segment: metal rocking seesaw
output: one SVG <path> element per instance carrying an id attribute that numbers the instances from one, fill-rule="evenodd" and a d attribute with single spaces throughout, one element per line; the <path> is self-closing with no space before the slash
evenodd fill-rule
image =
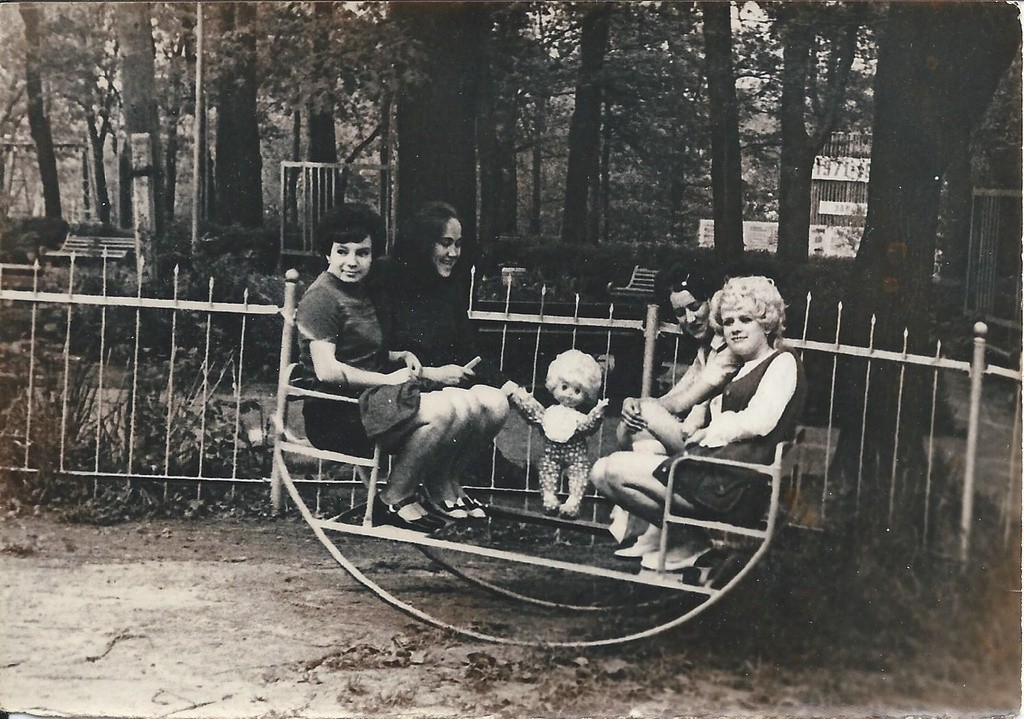
<path id="1" fill-rule="evenodd" d="M 779 443 L 772 464 L 757 464 L 703 457 L 680 456 L 671 465 L 667 486 L 669 496 L 683 462 L 726 465 L 745 469 L 763 476 L 771 490 L 767 514 L 763 526 L 747 527 L 674 515 L 666 505 L 663 522 L 704 528 L 716 534 L 716 544 L 732 547 L 727 568 L 709 583 L 686 582 L 681 575 L 664 571 L 665 546 L 661 547 L 658 570 L 632 572 L 601 565 L 603 556 L 609 554 L 607 545 L 588 546 L 589 555 L 578 561 L 551 557 L 534 551 L 523 543 L 510 549 L 474 543 L 472 538 L 431 535 L 390 527 L 372 527 L 368 498 L 378 490 L 382 454 L 378 446 L 370 458 L 314 448 L 288 428 L 288 402 L 312 396 L 353 403 L 354 399 L 296 387 L 290 384 L 297 272 L 287 272 L 275 424 L 272 485 L 274 506 L 280 506 L 282 486 L 326 550 L 353 578 L 391 606 L 424 623 L 479 640 L 509 645 L 568 647 L 608 646 L 651 637 L 683 624 L 710 608 L 742 581 L 766 553 L 778 523 L 781 480 L 790 443 Z M 366 574 L 341 550 L 333 537 L 337 535 L 388 540 L 416 547 L 439 566 L 475 586 L 502 597 L 545 609 L 573 613 L 600 612 L 598 623 L 612 633 L 606 637 L 561 640 L 548 637 L 528 639 L 487 631 L 471 625 L 452 623 L 406 601 Z M 657 590 L 669 596 L 665 600 L 591 605 L 554 601 L 477 577 L 443 558 L 442 552 L 451 552 L 527 568 L 556 571 L 563 582 L 570 576 L 585 576 L 609 587 L 613 584 Z M 352 466 L 361 469 L 364 479 L 354 479 L 345 486 L 352 491 L 353 509 L 331 518 L 318 518 L 298 490 L 286 456 Z M 509 520 L 536 526 L 553 524 L 549 517 L 523 510 L 503 510 L 498 504 L 487 523 L 489 529 Z M 666 613 L 652 625 L 636 631 L 609 617 L 609 611 L 632 615 L 657 603 Z M 587 521 L 553 520 L 558 530 L 594 532 L 596 524 Z M 521 613 L 514 613 L 517 618 L 527 621 Z M 742 552 L 735 547 L 746 542 Z"/>

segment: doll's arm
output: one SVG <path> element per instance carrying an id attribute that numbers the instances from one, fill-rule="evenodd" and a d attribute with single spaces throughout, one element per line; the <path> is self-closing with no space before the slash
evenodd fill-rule
<path id="1" fill-rule="evenodd" d="M 524 389 L 520 387 L 509 396 L 510 403 L 524 418 L 529 423 L 539 426 L 542 424 L 545 409 L 535 398 Z"/>
<path id="2" fill-rule="evenodd" d="M 602 418 L 604 410 L 608 404 L 608 399 L 602 399 L 597 404 L 584 418 L 577 427 L 577 436 L 589 434 L 596 430 Z"/>

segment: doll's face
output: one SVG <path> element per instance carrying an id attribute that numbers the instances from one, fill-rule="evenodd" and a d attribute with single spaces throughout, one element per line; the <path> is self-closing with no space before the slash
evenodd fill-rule
<path id="1" fill-rule="evenodd" d="M 558 404 L 564 406 L 575 409 L 585 401 L 585 393 L 580 385 L 564 379 L 559 379 L 551 391 L 554 398 Z"/>

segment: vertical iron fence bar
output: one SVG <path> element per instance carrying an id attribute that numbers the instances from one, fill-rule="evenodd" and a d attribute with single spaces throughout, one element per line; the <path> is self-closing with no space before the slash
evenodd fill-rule
<path id="1" fill-rule="evenodd" d="M 34 391 L 35 353 L 36 344 L 37 314 L 38 303 L 33 302 L 31 307 L 29 361 L 26 414 L 24 461 L 24 468 L 29 469 L 30 452 L 32 443 L 31 436 L 31 429 L 33 414 Z M 38 284 L 40 265 L 37 258 L 33 264 L 33 294 L 38 295 Z"/>
<path id="2" fill-rule="evenodd" d="M 207 311 L 206 318 L 204 349 L 202 368 L 202 405 L 200 411 L 200 431 L 199 440 L 198 477 L 202 477 L 204 468 L 207 407 L 209 400 L 209 378 L 210 368 L 209 363 L 212 317 L 212 311 Z M 213 300 L 214 278 L 210 276 L 208 286 L 208 302 L 212 308 Z M 202 481 L 197 483 L 197 501 L 201 496 Z"/>
<path id="3" fill-rule="evenodd" d="M 794 467 L 793 478 L 793 489 L 794 495 L 803 505 L 803 494 L 802 490 L 803 478 L 803 474 L 799 463 Z M 806 296 L 804 318 L 802 332 L 802 341 L 806 343 L 807 337 L 810 310 L 812 299 L 812 295 L 809 290 Z M 804 362 L 804 350 L 800 350 L 800 361 Z"/>
<path id="4" fill-rule="evenodd" d="M 579 292 L 575 293 L 574 314 L 573 313 L 574 324 L 572 330 L 571 348 L 576 350 L 577 342 L 577 336 L 579 317 L 579 311 L 580 297 Z"/>
<path id="5" fill-rule="evenodd" d="M 973 521 L 973 510 L 975 470 L 983 376 L 985 365 L 985 347 L 988 328 L 984 322 L 977 322 L 974 326 L 974 338 L 970 390 L 967 442 L 965 460 L 963 496 L 962 501 L 960 558 L 962 565 L 966 566 L 970 545 L 971 532 Z"/>
<path id="6" fill-rule="evenodd" d="M 241 321 L 237 374 L 235 381 L 235 402 L 234 437 L 232 453 L 232 479 L 237 478 L 238 453 L 240 436 L 240 415 L 241 393 L 243 378 L 243 371 L 249 292 L 247 287 L 243 292 L 243 307 L 246 312 L 242 314 Z"/>
<path id="7" fill-rule="evenodd" d="M 287 185 L 287 172 L 288 168 L 282 163 L 280 167 L 279 180 L 280 185 L 279 192 L 279 253 L 277 263 L 277 270 L 281 270 L 285 249 L 286 218 L 288 214 L 288 208 L 286 207 L 287 197 L 286 191 Z"/>
<path id="8" fill-rule="evenodd" d="M 173 416 L 174 386 L 174 375 L 176 355 L 176 343 L 179 283 L 179 275 L 180 267 L 176 264 L 173 273 L 173 293 L 174 309 L 172 309 L 172 316 L 167 391 L 167 404 L 164 457 L 164 474 L 169 475 L 170 445 Z M 167 485 L 165 480 L 164 493 L 166 499 Z"/>
<path id="9" fill-rule="evenodd" d="M 807 338 L 808 326 L 811 302 L 812 302 L 812 293 L 808 290 L 806 297 L 805 311 L 802 332 L 802 341 L 806 342 Z M 801 350 L 800 355 L 801 362 L 803 360 L 805 351 Z"/>
<path id="10" fill-rule="evenodd" d="M 867 361 L 865 377 L 865 384 L 860 432 L 856 494 L 855 517 L 859 517 L 859 505 L 862 487 L 863 467 L 866 432 L 867 407 L 869 398 L 874 336 L 876 321 L 876 315 L 872 314 L 870 323 L 869 346 L 869 355 Z"/>
<path id="11" fill-rule="evenodd" d="M 843 304 L 840 300 L 837 305 L 837 315 L 835 337 L 835 351 L 833 355 L 833 359 L 830 386 L 826 439 L 823 485 L 821 507 L 821 517 L 823 523 L 826 519 L 828 488 L 832 453 L 832 438 L 834 423 L 834 410 L 835 388 L 837 374 L 838 352 L 840 344 L 840 336 Z"/>
<path id="12" fill-rule="evenodd" d="M 94 459 L 94 470 L 98 475 L 99 469 L 99 460 L 101 440 L 104 381 L 105 355 L 105 334 L 107 314 L 107 305 L 105 301 L 101 308 L 101 320 L 98 376 L 96 400 L 96 447 Z M 102 252 L 102 298 L 107 299 L 107 251 L 105 247 Z M 94 494 L 98 489 L 98 485 L 94 485 Z"/>
<path id="13" fill-rule="evenodd" d="M 890 490 L 888 518 L 887 526 L 891 529 L 894 511 L 895 494 L 900 434 L 900 427 L 904 387 L 908 342 L 908 329 L 905 328 L 903 334 L 903 353 L 904 362 L 901 363 L 899 376 L 896 418 L 893 453 L 891 467 Z"/>
<path id="14" fill-rule="evenodd" d="M 977 267 L 978 261 L 975 257 L 979 254 L 976 250 L 976 238 L 977 232 L 975 222 L 975 210 L 978 194 L 973 194 L 972 199 L 969 226 L 969 240 L 967 256 L 968 261 L 965 278 L 964 291 L 963 313 L 966 314 L 975 308 L 970 303 L 970 299 L 976 288 L 976 282 L 975 277 L 977 273 Z"/>
<path id="15" fill-rule="evenodd" d="M 537 373 L 539 357 L 539 348 L 544 315 L 546 292 L 546 284 L 542 284 L 539 316 L 539 320 L 537 325 L 535 345 L 532 362 L 531 385 L 531 391 L 536 395 L 537 387 Z M 525 472 L 524 483 L 524 490 L 529 490 L 529 478 L 532 461 L 531 457 L 532 451 L 533 425 L 527 422 L 528 430 L 526 452 Z M 524 492 L 523 498 L 524 506 L 528 495 Z"/>
<path id="16" fill-rule="evenodd" d="M 642 374 L 641 397 L 650 397 L 653 384 L 654 356 L 658 331 L 658 306 L 654 304 L 647 304 L 646 313 L 643 331 L 644 335 L 644 352 L 642 366 Z"/>
<path id="17" fill-rule="evenodd" d="M 1011 435 L 1009 471 L 1008 475 L 1006 495 L 1002 510 L 1003 514 L 1003 535 L 1004 548 L 1008 546 L 1012 521 L 1012 506 L 1020 507 L 1020 502 L 1013 503 L 1013 489 L 1020 477 L 1017 452 L 1021 447 L 1021 424 L 1022 420 L 1021 389 L 1021 384 L 1017 382 L 1014 400 L 1015 405 L 1013 427 Z M 1024 367 L 1024 362 L 1019 366 Z"/>
<path id="18" fill-rule="evenodd" d="M 137 299 L 141 302 L 136 306 L 135 315 L 135 324 L 132 365 L 132 381 L 128 440 L 127 474 L 131 474 L 133 470 L 134 452 L 134 445 L 136 422 L 139 357 L 141 321 L 140 320 L 143 270 L 145 259 L 139 256 L 138 261 L 137 286 Z"/>
<path id="19" fill-rule="evenodd" d="M 59 458 L 59 467 L 62 473 L 65 469 L 66 432 L 67 424 L 68 397 L 70 366 L 70 351 L 73 305 L 71 301 L 73 294 L 74 271 L 76 258 L 76 254 L 72 252 L 69 265 L 68 296 L 66 319 L 66 331 L 63 355 L 64 370 L 61 405 L 61 416 Z"/>
<path id="20" fill-rule="evenodd" d="M 271 496 L 272 510 L 275 515 L 280 514 L 282 507 L 282 491 L 281 476 L 278 467 L 278 459 L 283 432 L 287 397 L 288 369 L 294 332 L 294 317 L 296 301 L 296 288 L 299 275 L 296 269 L 289 269 L 286 273 L 284 300 L 282 311 L 283 326 L 279 360 L 278 384 L 273 425 L 275 436 L 275 460 L 272 465 L 271 484 Z M 367 506 L 371 504 L 369 496 Z"/>
<path id="21" fill-rule="evenodd" d="M 930 503 L 931 485 L 934 456 L 935 421 L 937 402 L 937 393 L 939 370 L 937 366 L 933 373 L 933 379 L 927 457 L 922 540 L 922 545 L 927 547 L 928 541 L 930 513 Z M 941 354 L 941 341 L 937 341 L 935 358 L 937 363 Z"/>
<path id="22" fill-rule="evenodd" d="M 676 333 L 674 340 L 673 356 L 671 374 L 671 382 L 673 388 L 677 381 L 677 372 L 680 336 Z"/>
<path id="23" fill-rule="evenodd" d="M 606 346 L 605 350 L 606 364 L 603 378 L 602 395 L 602 399 L 607 398 L 607 394 L 609 377 L 609 364 L 611 361 L 611 341 L 612 333 L 611 320 L 613 319 L 614 307 L 614 303 L 609 303 L 609 325 L 606 336 Z M 603 456 L 603 445 L 604 431 L 598 432 L 598 456 Z"/>
<path id="24" fill-rule="evenodd" d="M 499 360 L 499 373 L 504 371 L 506 353 L 508 325 L 508 321 L 502 322 L 501 338 Z M 496 474 L 497 452 L 498 454 L 496 440 L 492 444 L 490 487 L 493 490 L 496 486 Z M 510 300 L 512 285 L 514 281 L 514 276 L 510 274 L 507 280 L 504 308 L 506 319 L 510 313 Z"/>
<path id="25" fill-rule="evenodd" d="M 296 216 L 298 224 L 298 232 L 300 247 L 302 251 L 308 250 L 308 240 L 307 236 L 308 220 L 308 178 L 307 180 L 308 169 L 302 166 L 297 169 L 297 180 L 299 191 L 299 196 L 296 201 Z"/>

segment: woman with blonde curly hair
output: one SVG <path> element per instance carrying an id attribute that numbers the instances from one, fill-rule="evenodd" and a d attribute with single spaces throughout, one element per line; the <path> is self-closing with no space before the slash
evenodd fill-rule
<path id="1" fill-rule="evenodd" d="M 731 278 L 711 300 L 710 321 L 742 364 L 738 372 L 706 406 L 704 425 L 683 440 L 688 454 L 757 463 L 770 463 L 777 442 L 791 438 L 803 406 L 805 391 L 802 365 L 793 350 L 778 346 L 785 326 L 785 305 L 772 279 L 760 276 Z M 685 462 L 680 465 L 671 500 L 674 512 L 698 518 L 750 526 L 764 517 L 770 493 L 759 475 L 740 468 Z M 600 491 L 621 506 L 657 526 L 661 525 L 668 473 L 674 459 L 633 452 L 617 452 L 596 462 L 590 477 Z M 692 566 L 711 547 L 706 534 L 692 527 L 672 526 L 665 569 L 677 572 Z M 657 568 L 657 551 L 653 548 L 641 558 L 643 568 Z"/>

